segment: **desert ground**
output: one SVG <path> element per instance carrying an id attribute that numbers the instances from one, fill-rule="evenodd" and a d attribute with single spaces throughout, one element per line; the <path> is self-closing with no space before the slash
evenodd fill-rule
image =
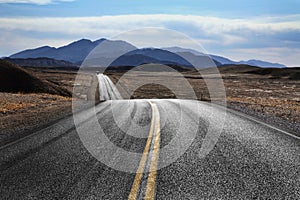
<path id="1" fill-rule="evenodd" d="M 89 72 L 78 75 L 76 71 L 72 70 L 44 69 L 45 68 L 25 68 L 26 71 L 41 80 L 67 91 L 63 94 L 50 94 L 46 92 L 1 92 L 0 99 L 0 144 L 4 145 L 17 139 L 25 136 L 54 122 L 59 119 L 72 114 L 72 101 L 88 101 L 97 102 L 97 81 L 95 72 Z M 222 76 L 226 92 L 226 98 L 228 107 L 253 116 L 271 124 L 295 134 L 300 134 L 300 84 L 299 67 L 292 70 L 268 70 L 247 66 L 227 66 L 218 68 Z M 205 79 L 210 78 L 214 78 L 214 74 L 206 70 L 202 76 L 196 71 L 186 71 L 181 73 L 184 78 L 190 83 L 194 90 L 198 100 L 211 101 L 210 96 L 206 86 Z M 158 84 L 147 84 L 137 89 L 131 96 L 132 99 L 141 98 L 176 98 L 176 95 L 169 89 Z M 178 85 L 178 81 L 177 77 L 169 73 L 160 72 L 159 78 L 167 78 L 174 85 Z M 124 73 L 111 71 L 107 71 L 106 74 L 111 78 L 114 83 L 117 83 Z M 133 75 L 124 78 L 124 82 L 130 85 L 134 85 L 134 80 L 144 80 Z M 67 94 L 72 94 L 74 85 L 76 88 L 73 96 Z M 155 76 L 152 76 L 152 80 L 155 83 Z M 185 91 L 178 91 L 184 95 Z M 142 75 L 147 76 L 147 71 Z M 203 79 L 206 74 L 207 77 Z"/>
<path id="2" fill-rule="evenodd" d="M 236 110 L 261 119 L 266 122 L 282 128 L 296 134 L 300 132 L 300 77 L 300 68 L 290 69 L 265 69 L 247 66 L 226 66 L 219 68 L 225 87 L 227 106 L 232 109 Z M 210 96 L 204 79 L 210 79 L 215 77 L 213 73 L 208 70 L 203 70 L 202 75 L 198 72 L 192 71 L 184 72 L 182 73 L 192 86 L 197 96 L 198 100 L 211 101 Z M 175 94 L 171 92 L 168 88 L 155 84 L 148 84 L 135 91 L 132 98 L 175 98 Z M 174 82 L 172 84 L 176 85 L 176 77 L 168 78 L 165 75 L 161 75 L 156 78 L 151 79 L 152 82 L 159 82 L 159 79 L 167 79 Z M 108 74 L 116 84 L 122 75 L 123 74 L 108 73 Z M 128 84 L 132 86 L 136 82 L 133 76 L 127 78 Z"/>

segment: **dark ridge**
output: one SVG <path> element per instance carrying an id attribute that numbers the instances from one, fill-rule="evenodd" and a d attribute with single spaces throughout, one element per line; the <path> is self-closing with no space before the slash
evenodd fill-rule
<path id="1" fill-rule="evenodd" d="M 281 78 L 285 77 L 291 80 L 300 80 L 300 68 L 261 68 L 257 69 L 245 72 L 246 73 L 248 73 L 260 75 L 269 75 L 273 77 L 271 78 Z"/>
<path id="2" fill-rule="evenodd" d="M 79 68 L 78 66 L 70 62 L 62 60 L 58 60 L 51 58 L 44 57 L 36 58 L 11 58 L 8 57 L 3 59 L 6 60 L 14 64 L 24 67 L 41 67 L 58 68 L 60 67 L 65 68 Z"/>
<path id="3" fill-rule="evenodd" d="M 126 72 L 130 70 L 135 70 L 133 69 L 137 66 L 110 66 L 104 71 L 109 72 Z M 173 69 L 179 72 L 181 72 L 190 71 L 194 69 L 190 67 L 186 67 L 175 65 L 169 64 L 166 66 L 168 66 Z M 154 67 L 150 70 L 156 72 L 160 72 L 162 71 L 161 67 L 156 68 Z M 148 63 L 144 63 L 145 64 L 150 64 Z M 143 65 L 143 62 L 142 64 L 140 65 Z"/>
<path id="4" fill-rule="evenodd" d="M 72 95 L 69 91 L 65 90 L 54 84 L 44 80 L 42 80 L 34 75 L 28 71 L 20 67 L 5 60 L 0 59 L 0 85 L 1 83 L 0 92 L 19 93 L 17 92 L 24 93 L 46 93 L 70 97 Z"/>
<path id="5" fill-rule="evenodd" d="M 294 72 L 296 73 L 292 73 L 289 77 L 288 79 L 291 80 L 300 80 L 300 72 Z"/>
<path id="6" fill-rule="evenodd" d="M 224 65 L 218 66 L 219 71 L 222 73 L 243 73 L 255 70 L 261 69 L 260 67 L 252 66 L 244 64 L 228 64 Z"/>

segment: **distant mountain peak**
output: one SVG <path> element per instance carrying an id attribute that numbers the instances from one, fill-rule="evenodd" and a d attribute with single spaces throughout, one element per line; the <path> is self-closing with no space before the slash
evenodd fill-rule
<path id="1" fill-rule="evenodd" d="M 286 68 L 286 66 L 282 64 L 269 62 L 265 61 L 258 60 L 254 59 L 251 59 L 247 61 L 241 61 L 237 63 L 241 64 L 245 64 L 249 65 L 262 67 L 269 68 Z"/>
<path id="2" fill-rule="evenodd" d="M 253 59 L 246 61 L 235 61 L 228 59 L 228 58 L 216 55 L 209 55 L 212 59 L 216 61 L 221 65 L 239 64 L 243 64 L 261 67 L 270 68 L 286 68 L 286 66 L 282 64 L 276 63 L 272 63 L 270 62 Z M 195 56 L 200 55 L 206 55 L 201 52 L 197 51 L 193 49 L 177 47 L 178 46 L 173 46 L 175 47 L 167 47 L 162 49 L 166 50 L 176 53 L 184 53 L 188 52 L 194 54 Z"/>
<path id="3" fill-rule="evenodd" d="M 98 40 L 93 41 L 95 42 L 93 43 L 100 44 L 102 42 L 108 40 L 104 38 L 102 38 Z"/>
<path id="4" fill-rule="evenodd" d="M 51 47 L 46 45 L 47 46 L 44 46 L 36 48 L 37 50 L 42 49 L 55 49 L 55 47 Z M 31 48 L 31 50 L 32 50 L 32 49 Z"/>
<path id="5" fill-rule="evenodd" d="M 72 43 L 76 43 L 87 42 L 92 42 L 92 41 L 88 39 L 83 38 L 79 40 L 78 40 Z"/>
<path id="6" fill-rule="evenodd" d="M 85 39 L 81 39 L 77 41 L 76 41 L 64 46 L 63 46 L 59 48 L 63 48 L 73 46 L 77 46 L 75 47 L 82 45 L 91 45 L 93 42 L 91 40 Z"/>
<path id="7" fill-rule="evenodd" d="M 177 47 L 177 46 L 162 48 L 153 48 L 153 47 L 138 49 L 134 46 L 126 41 L 120 40 L 109 40 L 102 38 L 98 40 L 93 41 L 84 38 L 73 42 L 65 46 L 57 48 L 52 47 L 48 46 L 44 46 L 34 49 L 30 49 L 11 55 L 10 58 L 20 58 L 24 59 L 29 58 L 36 58 L 45 57 L 52 58 L 58 60 L 62 60 L 74 63 L 80 65 L 93 49 L 101 43 L 105 41 L 105 43 L 96 50 L 105 57 L 109 57 L 109 55 L 113 54 L 117 55 L 119 53 L 131 51 L 129 55 L 143 55 L 152 59 L 156 59 L 167 63 L 188 65 L 188 63 L 177 57 L 181 54 L 184 57 L 193 60 L 196 64 L 198 59 L 199 63 L 203 56 L 208 56 L 201 52 L 188 48 Z M 246 61 L 233 61 L 225 57 L 214 55 L 209 55 L 214 62 L 218 65 L 243 64 L 255 66 L 262 67 L 285 68 L 286 66 L 278 63 L 274 63 L 253 59 Z M 141 56 L 139 58 L 141 61 Z M 149 58 L 146 59 L 150 60 Z"/>
<path id="8" fill-rule="evenodd" d="M 195 55 L 205 55 L 204 53 L 197 51 L 193 49 L 188 48 L 176 47 L 178 46 L 174 46 L 172 47 L 166 47 L 161 49 L 163 49 L 174 53 L 183 52 L 189 52 Z"/>

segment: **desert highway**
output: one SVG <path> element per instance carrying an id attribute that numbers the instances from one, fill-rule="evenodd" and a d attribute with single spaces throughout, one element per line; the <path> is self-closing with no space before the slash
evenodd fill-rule
<path id="1" fill-rule="evenodd" d="M 105 100 L 114 100 L 121 99 L 120 93 L 119 92 L 108 76 L 102 74 L 98 74 L 97 76 L 99 84 L 99 90 L 103 92 L 100 92 L 100 100 L 104 101 Z"/>
<path id="2" fill-rule="evenodd" d="M 88 109 L 66 118 L 24 139 L 0 148 L 0 199 L 180 199 L 300 199 L 300 140 L 263 124 L 231 112 L 227 112 L 222 108 L 202 102 L 189 100 L 107 100 L 92 108 Z M 106 140 L 98 140 L 101 134 L 99 127 L 104 131 Z M 96 151 L 91 154 L 88 150 L 87 145 Z M 108 143 L 112 144 L 117 148 L 113 151 Z M 208 152 L 204 153 L 210 145 L 214 147 Z M 131 155 L 137 155 L 130 162 Z M 220 135 L 215 133 L 221 129 Z M 210 142 L 206 147 L 205 142 Z M 124 153 L 129 152 L 127 157 Z"/>

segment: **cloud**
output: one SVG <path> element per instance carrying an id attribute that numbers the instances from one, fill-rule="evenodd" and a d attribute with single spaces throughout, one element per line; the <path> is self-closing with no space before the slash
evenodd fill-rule
<path id="1" fill-rule="evenodd" d="M 185 32 L 194 31 L 193 35 L 198 36 L 200 35 L 208 39 L 212 38 L 216 36 L 224 39 L 224 43 L 226 39 L 234 40 L 241 42 L 249 35 L 273 35 L 278 33 L 294 31 L 295 32 L 300 32 L 300 20 L 294 21 L 265 22 L 264 19 L 260 20 L 256 19 L 252 20 L 236 19 L 226 19 L 222 18 L 186 15 L 172 15 L 157 14 L 153 15 L 125 15 L 113 16 L 91 17 L 79 17 L 27 18 L 0 18 L 0 28 L 10 30 L 21 30 L 45 32 L 57 32 L 61 33 L 82 35 L 83 34 L 95 34 L 104 33 L 105 35 L 116 34 L 123 31 L 143 27 L 160 27 L 171 28 Z"/>
<path id="2" fill-rule="evenodd" d="M 267 55 L 267 58 L 272 61 L 271 57 L 274 56 L 274 61 L 290 65 L 296 65 L 297 57 L 293 52 L 299 52 L 300 48 L 299 35 L 300 37 L 300 15 L 277 16 L 265 18 L 239 19 L 229 19 L 223 18 L 191 15 L 150 14 L 148 15 L 126 15 L 91 17 L 52 17 L 34 18 L 26 17 L 0 18 L 0 32 L 12 33 L 16 37 L 23 38 L 27 43 L 28 47 L 33 47 L 44 42 L 45 45 L 64 45 L 65 43 L 57 43 L 82 38 L 98 39 L 101 37 L 111 37 L 125 31 L 145 27 L 159 27 L 172 29 L 184 33 L 202 44 L 211 53 L 220 53 L 231 56 L 235 58 L 240 55 L 242 60 L 249 54 L 249 59 L 261 57 L 260 52 L 266 52 L 263 50 L 268 50 L 278 53 L 271 55 Z M 22 50 L 24 44 L 12 43 L 8 44 L 4 43 L 4 48 L 0 50 L 0 55 L 6 52 L 15 53 L 11 51 L 18 49 Z M 5 40 L 13 39 L 8 33 Z M 174 39 L 174 45 L 179 44 Z M 288 55 L 289 60 L 285 60 L 287 56 L 281 55 Z M 262 49 L 262 51 L 257 51 L 257 49 Z"/>
<path id="3" fill-rule="evenodd" d="M 253 58 L 271 62 L 287 64 L 289 66 L 296 67 L 300 67 L 300 61 L 299 57 L 300 53 L 300 49 L 292 48 L 280 47 L 276 47 L 278 48 L 244 48 L 228 49 L 227 52 L 227 56 L 228 56 L 235 60 L 248 60 Z"/>
<path id="4" fill-rule="evenodd" d="M 44 5 L 49 4 L 51 3 L 60 1 L 61 2 L 70 2 L 75 0 L 0 0 L 0 4 L 3 3 L 18 3 L 31 4 Z"/>

